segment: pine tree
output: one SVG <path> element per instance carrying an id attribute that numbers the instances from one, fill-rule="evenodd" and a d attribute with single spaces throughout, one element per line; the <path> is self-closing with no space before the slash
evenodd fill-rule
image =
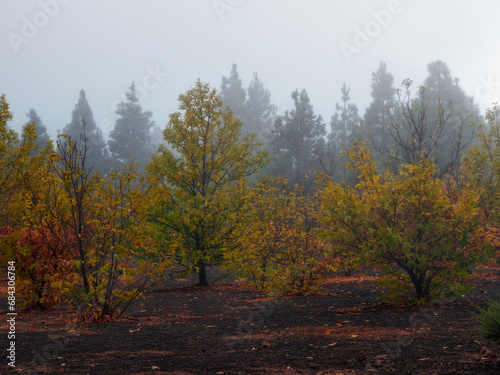
<path id="1" fill-rule="evenodd" d="M 389 110 L 395 104 L 394 95 L 394 89 L 393 85 L 394 81 L 392 74 L 388 73 L 385 62 L 380 62 L 379 68 L 376 72 L 372 73 L 371 93 L 373 100 L 367 109 L 364 116 L 364 125 L 370 133 L 374 144 L 377 149 L 384 150 L 390 148 L 391 142 L 387 127 L 390 120 Z"/>
<path id="2" fill-rule="evenodd" d="M 332 116 L 330 124 L 331 126 L 331 132 L 329 138 L 336 141 L 339 148 L 346 146 L 350 143 L 350 136 L 360 127 L 361 119 L 358 114 L 358 109 L 355 103 L 350 103 L 350 88 L 347 88 L 345 82 L 341 90 L 341 99 L 342 103 L 336 103 L 336 113 Z"/>
<path id="3" fill-rule="evenodd" d="M 72 119 L 70 123 L 65 126 L 62 133 L 70 136 L 72 140 L 79 143 L 83 143 L 81 138 L 83 134 L 84 123 L 85 125 L 85 135 L 87 139 L 86 143 L 88 148 L 86 155 L 86 165 L 88 165 L 92 172 L 98 172 L 105 176 L 109 172 L 110 166 L 110 159 L 108 150 L 103 135 L 102 130 L 96 125 L 91 108 L 87 100 L 85 91 L 82 89 L 79 94 L 79 99 L 72 113 Z"/>
<path id="4" fill-rule="evenodd" d="M 246 91 L 243 86 L 242 82 L 237 71 L 237 65 L 233 64 L 229 78 L 222 76 L 221 95 L 222 99 L 225 106 L 230 107 L 235 117 L 236 117 L 242 121 L 245 128 L 246 116 L 246 111 L 245 107 L 246 99 Z"/>
<path id="5" fill-rule="evenodd" d="M 341 103 L 336 103 L 336 113 L 332 116 L 330 124 L 331 131 L 327 138 L 326 149 L 320 156 L 320 161 L 323 172 L 332 177 L 344 176 L 345 168 L 341 167 L 340 157 L 345 148 L 358 136 L 362 121 L 358 114 L 358 109 L 356 104 L 350 102 L 350 89 L 344 83 L 341 89 Z"/>
<path id="6" fill-rule="evenodd" d="M 116 121 L 114 129 L 110 132 L 110 139 L 108 143 L 112 158 L 115 164 L 121 165 L 128 162 L 132 156 L 143 166 L 148 162 L 154 151 L 151 147 L 151 129 L 155 123 L 151 121 L 152 113 L 149 111 L 143 111 L 138 99 L 134 81 L 126 94 L 126 101 L 119 103 L 116 113 L 120 116 Z"/>
<path id="7" fill-rule="evenodd" d="M 275 176 L 283 176 L 293 183 L 298 183 L 305 186 L 308 180 L 307 173 L 319 169 L 319 165 L 317 155 L 318 153 L 317 148 L 324 143 L 324 137 L 326 133 L 324 121 L 320 115 L 315 115 L 306 90 L 300 92 L 297 90 L 292 93 L 295 108 L 276 119 L 271 132 L 271 163 L 269 167 L 269 173 Z"/>
<path id="8" fill-rule="evenodd" d="M 269 90 L 264 88 L 263 82 L 259 80 L 257 73 L 254 73 L 253 78 L 247 90 L 248 98 L 245 104 L 246 121 L 243 125 L 242 134 L 255 133 L 258 137 L 261 142 L 266 139 L 269 133 L 277 111 L 275 106 L 271 102 L 271 95 Z"/>
<path id="9" fill-rule="evenodd" d="M 32 107 L 26 114 L 28 118 L 28 122 L 24 125 L 31 123 L 35 123 L 35 129 L 37 136 L 35 142 L 39 149 L 41 150 L 45 148 L 46 144 L 50 141 L 50 137 L 47 133 L 47 129 L 43 122 L 35 110 Z"/>

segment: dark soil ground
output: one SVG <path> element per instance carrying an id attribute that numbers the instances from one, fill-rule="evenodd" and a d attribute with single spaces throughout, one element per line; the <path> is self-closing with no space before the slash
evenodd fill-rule
<path id="1" fill-rule="evenodd" d="M 2 359 L 0 365 L 0 373 L 44 374 L 334 374 L 500 374 L 500 346 L 484 342 L 477 333 L 477 325 L 471 315 L 476 305 L 484 306 L 488 297 L 495 298 L 500 290 L 500 270 L 489 270 L 471 279 L 475 289 L 463 296 L 424 307 L 394 307 L 381 304 L 377 296 L 380 292 L 374 277 L 360 276 L 331 278 L 318 293 L 306 297 L 298 296 L 270 298 L 239 283 L 220 283 L 207 288 L 190 287 L 190 281 L 178 281 L 165 288 L 154 290 L 135 303 L 121 320 L 97 324 L 81 323 L 72 309 L 62 307 L 49 311 L 35 311 L 19 313 L 16 318 L 16 368 L 11 370 L 7 365 L 7 300 L 3 295 L 0 300 Z M 493 352 L 489 357 L 480 354 L 484 345 Z M 4 277 L 0 284 L 6 286 Z"/>

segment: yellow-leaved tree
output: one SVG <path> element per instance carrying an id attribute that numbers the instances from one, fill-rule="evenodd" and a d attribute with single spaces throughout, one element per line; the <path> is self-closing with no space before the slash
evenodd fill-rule
<path id="1" fill-rule="evenodd" d="M 435 177 L 435 168 L 427 158 L 414 164 L 402 165 L 399 174 L 387 171 L 383 174 L 378 173 L 368 151 L 361 144 L 355 144 L 351 149 L 349 166 L 360 174 L 356 186 L 343 186 L 332 182 L 324 189 L 322 208 L 326 229 L 325 236 L 338 251 L 360 263 L 383 266 L 381 282 L 386 289 L 385 300 L 423 303 L 438 298 L 443 298 L 462 292 L 466 287 L 463 282 L 470 271 L 469 266 L 484 258 L 491 236 L 488 228 L 484 227 L 478 204 L 478 194 L 466 185 L 458 187 L 453 180 L 441 180 Z"/>
<path id="2" fill-rule="evenodd" d="M 306 294 L 318 288 L 327 270 L 336 268 L 331 256 L 330 247 L 318 237 L 321 231 L 319 220 L 319 201 L 315 195 L 306 195 L 298 185 L 290 186 L 286 179 L 264 179 L 246 195 L 242 219 L 233 235 L 234 239 L 233 246 L 225 252 L 225 263 L 230 268 L 238 270 L 240 274 L 248 278 L 255 287 L 264 289 L 273 294 Z"/>
<path id="3" fill-rule="evenodd" d="M 246 183 L 245 178 L 260 170 L 266 161 L 267 156 L 254 134 L 241 136 L 242 122 L 234 117 L 230 108 L 225 108 L 221 99 L 216 90 L 198 80 L 194 88 L 179 96 L 179 111 L 170 115 L 170 121 L 162 133 L 167 145 L 161 145 L 147 168 L 149 174 L 152 194 L 156 197 L 150 210 L 150 218 L 157 226 L 163 238 L 167 240 L 169 249 L 177 260 L 191 271 L 197 271 L 199 276 L 199 284 L 205 286 L 209 285 L 206 266 L 221 263 L 224 244 L 229 240 L 238 212 L 242 205 Z"/>

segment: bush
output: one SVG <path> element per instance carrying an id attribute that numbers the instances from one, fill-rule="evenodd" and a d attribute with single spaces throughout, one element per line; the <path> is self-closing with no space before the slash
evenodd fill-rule
<path id="1" fill-rule="evenodd" d="M 368 150 L 360 144 L 354 144 L 349 155 L 349 165 L 358 175 L 358 183 L 353 186 L 329 183 L 323 193 L 322 208 L 326 230 L 324 237 L 338 253 L 342 254 L 354 264 L 379 265 L 383 267 L 381 282 L 386 289 L 384 299 L 391 302 L 424 304 L 436 299 L 440 299 L 463 293 L 468 288 L 463 283 L 470 272 L 469 266 L 481 261 L 491 249 L 492 233 L 489 227 L 485 225 L 478 207 L 478 197 L 476 192 L 467 186 L 462 187 L 452 180 L 442 180 L 435 177 L 437 171 L 431 161 L 423 158 L 416 164 L 401 165 L 399 172 L 387 170 L 383 173 L 378 172 Z"/>
<path id="2" fill-rule="evenodd" d="M 235 240 L 233 246 L 225 252 L 225 263 L 228 268 L 238 270 L 240 274 L 249 277 L 249 283 L 259 289 L 263 289 L 272 294 L 308 294 L 318 288 L 327 270 L 334 267 L 330 254 L 330 247 L 319 239 L 318 202 L 314 196 L 305 196 L 299 186 L 290 187 L 286 179 L 270 180 L 262 180 L 245 198 L 247 203 L 243 220 L 234 233 Z"/>
<path id="3" fill-rule="evenodd" d="M 72 262 L 68 253 L 54 237 L 47 233 L 25 230 L 16 231 L 5 225 L 0 230 L 0 258 L 3 262 L 10 261 L 15 262 L 18 281 L 16 285 L 21 309 L 49 309 L 55 307 L 63 293 L 63 285 L 74 280 L 74 274 L 71 269 Z"/>
<path id="4" fill-rule="evenodd" d="M 473 315 L 480 324 L 479 332 L 484 339 L 488 341 L 500 344 L 500 301 L 496 301 L 489 299 L 487 308 L 482 308 L 478 307 L 478 313 Z"/>

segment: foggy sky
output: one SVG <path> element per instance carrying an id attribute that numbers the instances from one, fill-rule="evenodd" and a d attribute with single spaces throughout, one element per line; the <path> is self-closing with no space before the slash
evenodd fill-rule
<path id="1" fill-rule="evenodd" d="M 236 63 L 245 88 L 249 85 L 254 71 L 271 92 L 271 98 L 280 113 L 292 109 L 291 91 L 306 89 L 316 112 L 328 123 L 340 98 L 340 89 L 344 81 L 351 90 L 351 98 L 359 107 L 361 117 L 370 102 L 371 73 L 378 69 L 380 61 L 386 61 L 388 71 L 394 75 L 396 87 L 407 77 L 420 85 L 427 75 L 426 65 L 433 60 L 444 60 L 467 94 L 475 97 L 482 111 L 500 99 L 500 3 L 496 0 L 469 1 L 409 0 L 371 1 L 307 0 L 116 0 L 110 1 L 84 0 L 0 0 L 0 94 L 5 93 L 15 119 L 8 124 L 18 131 L 27 120 L 26 113 L 31 107 L 37 111 L 52 137 L 69 122 L 81 88 L 85 90 L 96 122 L 107 136 L 116 119 L 114 108 L 133 81 L 145 95 L 141 103 L 144 110 L 152 110 L 155 123 L 163 129 L 170 114 L 178 109 L 178 95 L 190 89 L 198 78 L 219 89 L 223 75 L 229 76 L 232 63 Z"/>

